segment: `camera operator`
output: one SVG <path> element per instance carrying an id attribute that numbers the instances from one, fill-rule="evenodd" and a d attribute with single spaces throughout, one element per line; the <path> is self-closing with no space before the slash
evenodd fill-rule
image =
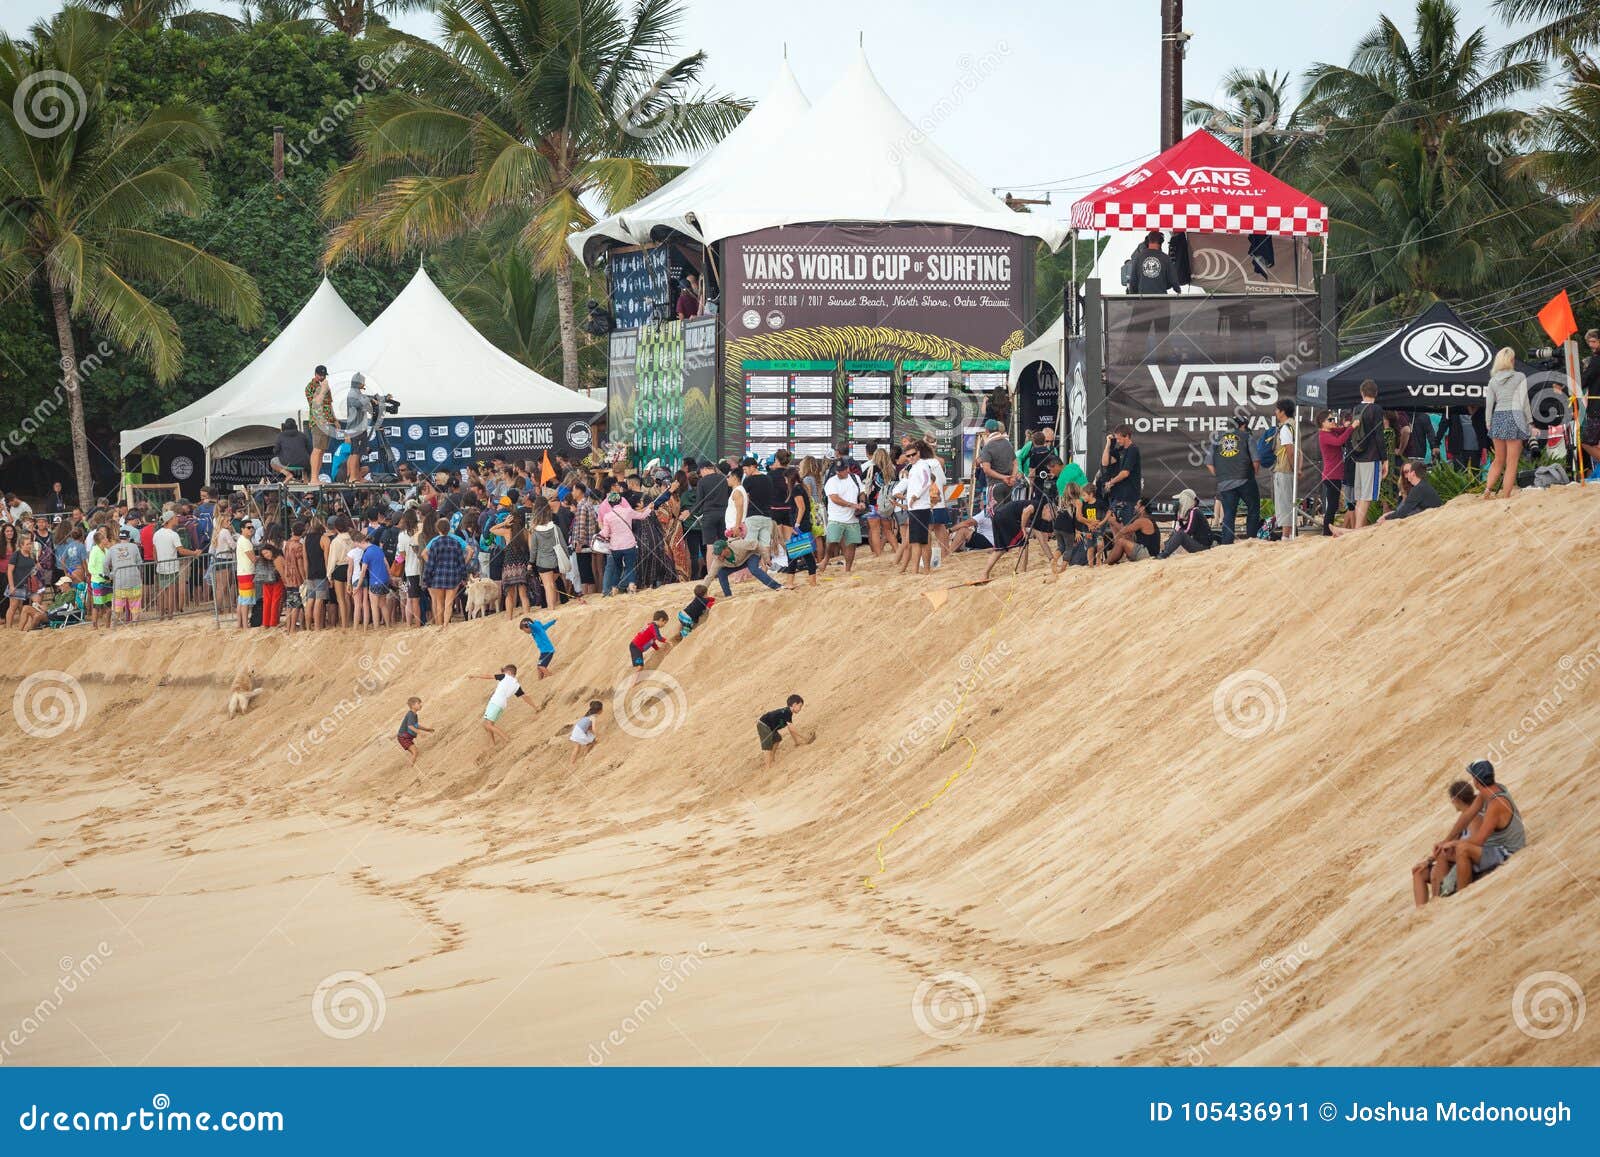
<path id="1" fill-rule="evenodd" d="M 364 392 L 366 381 L 364 374 L 357 371 L 351 378 L 345 401 L 346 410 L 344 431 L 349 450 L 346 464 L 348 471 L 347 482 L 359 482 L 364 474 L 362 459 L 368 448 L 368 433 L 373 421 L 370 400 Z"/>

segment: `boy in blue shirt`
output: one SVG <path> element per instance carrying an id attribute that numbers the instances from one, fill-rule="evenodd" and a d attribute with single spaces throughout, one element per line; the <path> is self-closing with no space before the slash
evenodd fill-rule
<path id="1" fill-rule="evenodd" d="M 530 634 L 538 649 L 539 657 L 537 669 L 539 678 L 544 678 L 550 673 L 548 668 L 555 654 L 554 645 L 547 632 L 549 628 L 555 626 L 555 620 L 541 622 L 534 618 L 524 617 L 519 622 L 519 627 Z"/>

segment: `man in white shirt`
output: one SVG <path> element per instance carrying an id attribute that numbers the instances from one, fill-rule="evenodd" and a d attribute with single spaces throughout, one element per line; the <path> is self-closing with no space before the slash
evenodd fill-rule
<path id="1" fill-rule="evenodd" d="M 931 574 L 931 558 L 930 535 L 934 498 L 937 487 L 937 475 L 927 459 L 931 456 L 923 444 L 915 441 L 905 450 L 905 460 L 910 464 L 907 476 L 907 504 L 909 511 L 909 550 L 900 572 L 919 573 L 926 562 Z"/>
<path id="2" fill-rule="evenodd" d="M 10 521 L 19 524 L 21 520 L 30 518 L 34 515 L 31 506 L 13 493 L 8 493 L 6 497 L 7 513 Z"/>
<path id="3" fill-rule="evenodd" d="M 175 527 L 181 516 L 177 510 L 170 510 L 164 515 L 162 526 L 154 532 L 152 539 L 156 560 L 156 578 L 159 612 L 162 619 L 173 617 L 178 607 L 179 582 L 181 575 L 180 556 L 194 556 L 201 552 L 183 546 L 181 537 Z"/>
<path id="4" fill-rule="evenodd" d="M 827 513 L 825 536 L 827 545 L 824 565 L 834 555 L 836 547 L 842 549 L 846 573 L 851 573 L 855 552 L 861 541 L 859 518 L 863 510 L 861 482 L 851 474 L 849 458 L 841 457 L 834 462 L 834 472 L 824 485 Z"/>
<path id="5" fill-rule="evenodd" d="M 1295 475 L 1299 464 L 1293 426 L 1294 416 L 1294 404 L 1285 398 L 1276 404 L 1276 416 L 1278 427 L 1275 443 L 1275 469 L 1273 478 L 1275 518 L 1285 540 L 1295 537 L 1296 523 L 1294 501 Z"/>

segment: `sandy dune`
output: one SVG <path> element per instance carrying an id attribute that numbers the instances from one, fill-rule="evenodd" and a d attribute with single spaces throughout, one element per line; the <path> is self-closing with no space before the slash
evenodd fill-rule
<path id="1" fill-rule="evenodd" d="M 972 588 L 982 558 L 960 558 L 931 582 L 892 578 L 882 564 L 792 595 L 740 589 L 660 670 L 677 682 L 633 717 L 644 738 L 619 731 L 611 688 L 626 666 L 626 640 L 658 605 L 675 614 L 687 591 L 653 592 L 560 613 L 556 674 L 506 711 L 514 746 L 490 757 L 477 724 L 489 685 L 464 678 L 535 654 L 506 620 L 417 632 L 282 639 L 195 624 L 0 640 L 0 693 L 17 708 L 0 741 L 0 1064 L 1591 1063 L 1600 1057 L 1600 1014 L 1577 1024 L 1577 993 L 1600 997 L 1600 624 L 1600 490 L 1572 488 L 1492 503 L 1473 501 L 1348 540 L 1261 545 L 1044 581 L 1038 572 Z M 1491 748 L 1532 834 L 1527 851 L 1461 898 L 1413 911 L 1407 872 L 1449 821 L 1444 785 Z M 819 739 L 760 770 L 753 719 L 795 690 Z M 607 700 L 601 744 L 577 777 L 567 774 L 567 731 L 591 695 Z M 419 783 L 391 738 L 410 693 L 426 699 Z M 228 679 L 253 664 L 267 687 L 246 720 L 223 719 Z M 63 670 L 64 732 L 49 737 L 52 704 L 37 671 Z"/>

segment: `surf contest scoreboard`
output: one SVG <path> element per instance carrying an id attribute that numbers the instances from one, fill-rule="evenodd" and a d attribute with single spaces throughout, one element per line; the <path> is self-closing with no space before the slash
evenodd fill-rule
<path id="1" fill-rule="evenodd" d="M 886 445 L 906 435 L 933 439 L 943 453 L 951 450 L 963 434 L 981 428 L 985 394 L 1007 381 L 1009 362 L 987 360 L 966 362 L 910 360 L 751 360 L 741 363 L 743 402 L 742 454 L 761 458 L 786 448 L 796 456 L 832 457 L 839 443 L 848 443 L 852 457 L 864 458 L 868 441 Z"/>

